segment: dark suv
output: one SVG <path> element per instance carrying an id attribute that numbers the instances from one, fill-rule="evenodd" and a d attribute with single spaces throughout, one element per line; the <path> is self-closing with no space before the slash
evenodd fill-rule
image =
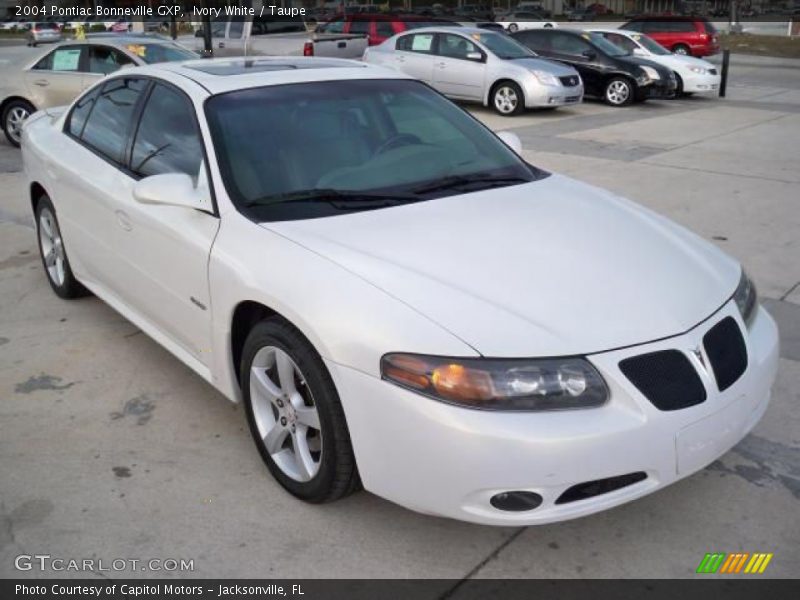
<path id="1" fill-rule="evenodd" d="M 538 29 L 521 31 L 511 35 L 514 39 L 543 57 L 565 63 L 575 68 L 583 78 L 585 95 L 602 98 L 611 106 L 623 106 L 650 98 L 674 98 L 677 84 L 673 71 L 648 60 L 630 55 L 626 50 L 611 43 L 600 34 L 566 29 Z"/>
<path id="2" fill-rule="evenodd" d="M 675 17 L 638 17 L 621 26 L 622 29 L 644 33 L 666 48 L 677 54 L 690 55 L 697 57 L 702 57 L 718 53 L 720 49 L 717 30 L 711 22 L 703 18 L 673 16 Z"/>

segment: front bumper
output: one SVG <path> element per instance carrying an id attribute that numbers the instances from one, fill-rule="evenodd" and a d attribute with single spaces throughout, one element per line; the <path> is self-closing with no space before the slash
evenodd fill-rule
<path id="1" fill-rule="evenodd" d="M 356 370 L 327 362 L 343 402 L 362 482 L 368 491 L 420 512 L 484 524 L 518 526 L 547 523 L 591 514 L 643 496 L 703 468 L 726 452 L 749 432 L 765 412 L 778 365 L 778 327 L 762 307 L 744 338 L 750 360 L 744 374 L 729 388 L 720 394 L 711 375 L 700 373 L 709 397 L 703 403 L 680 410 L 665 412 L 658 410 L 624 376 L 617 365 L 623 358 L 664 349 L 677 349 L 689 353 L 711 327 L 730 314 L 743 327 L 736 305 L 731 301 L 716 314 L 686 334 L 650 344 L 589 356 L 590 360 L 601 371 L 611 390 L 610 400 L 600 408 L 582 410 L 538 413 L 508 413 L 463 409 L 428 399 Z M 561 505 L 554 502 L 567 489 L 581 483 L 643 471 L 648 478 L 621 489 Z M 493 507 L 488 499 L 505 491 L 534 491 L 544 499 L 539 507 L 525 512 L 506 512 Z"/>
<path id="2" fill-rule="evenodd" d="M 574 86 L 547 86 L 540 84 L 536 81 L 528 82 L 523 86 L 523 91 L 525 95 L 525 104 L 526 108 L 538 108 L 564 106 L 568 105 L 579 104 L 583 100 L 584 91 L 582 82 Z"/>
<path id="3" fill-rule="evenodd" d="M 674 98 L 676 94 L 677 84 L 673 78 L 669 80 L 650 80 L 647 84 L 639 86 L 637 93 L 639 99 L 670 99 Z"/>
<path id="4" fill-rule="evenodd" d="M 697 74 L 690 72 L 686 74 L 682 74 L 683 84 L 683 91 L 691 93 L 712 93 L 718 91 L 721 81 L 721 76 L 718 70 L 715 74 Z"/>

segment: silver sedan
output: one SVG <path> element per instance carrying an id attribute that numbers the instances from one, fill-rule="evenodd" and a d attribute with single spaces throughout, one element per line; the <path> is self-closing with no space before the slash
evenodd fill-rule
<path id="1" fill-rule="evenodd" d="M 454 99 L 479 102 L 486 106 L 491 106 L 502 116 L 518 115 L 526 108 L 552 108 L 581 102 L 583 95 L 583 83 L 577 71 L 571 67 L 539 58 L 536 54 L 504 34 L 476 28 L 458 27 L 431 27 L 401 33 L 370 49 L 364 55 L 364 61 L 393 68 L 423 81 L 447 96 Z"/>

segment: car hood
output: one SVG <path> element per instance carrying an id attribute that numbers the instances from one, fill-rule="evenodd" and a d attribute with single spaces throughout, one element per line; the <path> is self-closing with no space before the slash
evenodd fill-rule
<path id="1" fill-rule="evenodd" d="M 555 174 L 536 182 L 335 217 L 267 223 L 263 226 L 319 254 L 432 319 L 485 356 L 522 357 L 587 354 L 681 334 L 708 317 L 730 298 L 740 278 L 740 265 L 711 244 L 649 210 L 604 191 Z M 391 348 L 399 352 L 414 348 Z"/>
<path id="2" fill-rule="evenodd" d="M 522 58 L 520 59 L 511 59 L 504 62 L 532 71 L 537 70 L 545 71 L 557 77 L 576 75 L 575 69 L 566 65 L 542 58 Z"/>
<path id="3" fill-rule="evenodd" d="M 627 55 L 623 57 L 618 57 L 618 59 L 627 62 L 632 63 L 638 66 L 648 66 L 656 69 L 664 80 L 668 79 L 671 74 L 671 70 L 656 62 L 649 58 L 638 57 L 638 56 Z"/>

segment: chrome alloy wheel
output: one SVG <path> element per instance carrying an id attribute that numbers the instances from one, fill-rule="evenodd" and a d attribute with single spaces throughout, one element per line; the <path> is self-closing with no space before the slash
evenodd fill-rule
<path id="1" fill-rule="evenodd" d="M 609 102 L 615 105 L 620 105 L 625 103 L 631 94 L 630 85 L 623 81 L 618 80 L 610 83 L 606 91 L 606 96 Z"/>
<path id="2" fill-rule="evenodd" d="M 257 352 L 252 362 L 249 385 L 253 413 L 258 431 L 271 458 L 284 474 L 298 482 L 310 481 L 319 471 L 323 449 L 320 419 L 312 394 L 306 383 L 306 379 L 295 363 L 285 351 L 273 346 L 265 346 Z"/>
<path id="3" fill-rule="evenodd" d="M 23 122 L 30 116 L 29 110 L 21 106 L 15 106 L 10 109 L 6 117 L 7 123 L 7 131 L 15 143 L 19 144 L 21 142 Z"/>
<path id="4" fill-rule="evenodd" d="M 53 283 L 58 287 L 64 286 L 66 274 L 65 268 L 66 258 L 63 242 L 56 220 L 49 208 L 43 208 L 40 213 L 38 230 L 40 241 L 42 254 L 48 275 Z"/>
<path id="5" fill-rule="evenodd" d="M 516 110 L 519 100 L 515 90 L 508 86 L 502 85 L 496 91 L 494 97 L 494 102 L 498 111 L 504 114 L 511 114 Z"/>

